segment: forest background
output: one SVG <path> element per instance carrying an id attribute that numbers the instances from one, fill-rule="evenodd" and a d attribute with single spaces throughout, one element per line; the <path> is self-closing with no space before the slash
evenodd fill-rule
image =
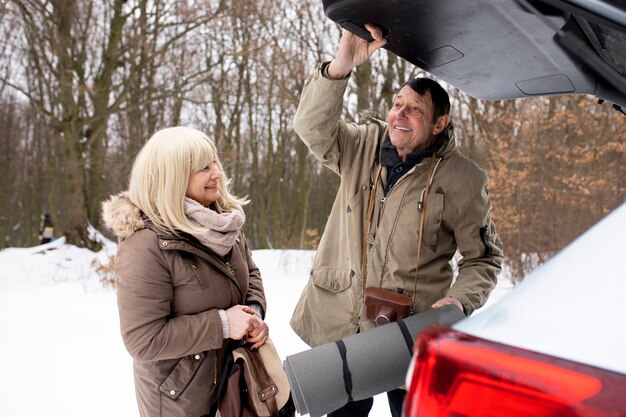
<path id="1" fill-rule="evenodd" d="M 324 16 L 321 0 L 0 0 L 0 248 L 36 245 L 41 215 L 49 212 L 57 228 L 56 234 L 79 246 L 98 249 L 87 233 L 89 223 L 100 229 L 100 201 L 126 188 L 133 158 L 155 130 L 175 125 L 188 125 L 204 131 L 215 140 L 235 194 L 248 197 L 246 232 L 253 248 L 315 248 L 326 222 L 338 185 L 338 177 L 314 160 L 291 127 L 304 79 L 317 63 L 333 58 L 340 34 L 338 26 Z M 493 211 L 513 278 L 517 280 L 559 250 L 626 199 L 626 117 L 586 96 L 538 98 L 503 101 L 480 101 L 448 86 L 457 141 L 463 152 L 488 171 Z M 395 91 L 407 79 L 424 72 L 382 49 L 370 62 L 357 68 L 350 81 L 344 113 L 348 120 L 359 121 L 363 110 L 386 114 Z"/>

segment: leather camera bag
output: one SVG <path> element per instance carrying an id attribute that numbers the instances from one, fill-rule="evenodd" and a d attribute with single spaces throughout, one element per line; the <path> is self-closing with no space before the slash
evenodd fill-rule
<path id="1" fill-rule="evenodd" d="M 371 288 L 365 288 L 364 295 L 364 301 L 367 318 L 373 321 L 379 326 L 402 319 L 410 315 L 413 305 L 413 301 L 411 297 L 392 291 L 380 288 L 369 287 Z"/>

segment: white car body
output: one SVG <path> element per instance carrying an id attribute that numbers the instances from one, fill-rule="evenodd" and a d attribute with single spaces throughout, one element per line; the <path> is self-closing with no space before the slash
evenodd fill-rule
<path id="1" fill-rule="evenodd" d="M 622 257 L 626 255 L 626 203 L 624 203 L 543 265 L 528 275 L 519 286 L 483 312 L 460 322 L 453 326 L 455 330 L 485 339 L 626 374 L 626 271 Z"/>

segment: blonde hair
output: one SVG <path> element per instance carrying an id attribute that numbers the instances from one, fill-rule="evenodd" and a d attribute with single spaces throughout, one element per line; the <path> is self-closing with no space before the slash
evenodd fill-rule
<path id="1" fill-rule="evenodd" d="M 169 231 L 177 235 L 179 231 L 194 234 L 202 233 L 203 229 L 193 225 L 184 213 L 184 200 L 189 179 L 191 174 L 200 170 L 214 162 L 222 174 L 218 184 L 219 196 L 211 207 L 218 212 L 226 212 L 247 204 L 248 200 L 235 197 L 230 192 L 228 187 L 229 181 L 217 156 L 217 150 L 213 142 L 201 131 L 186 127 L 173 127 L 157 131 L 145 144 L 135 159 L 130 177 L 129 192 L 131 201 L 160 229 Z"/>

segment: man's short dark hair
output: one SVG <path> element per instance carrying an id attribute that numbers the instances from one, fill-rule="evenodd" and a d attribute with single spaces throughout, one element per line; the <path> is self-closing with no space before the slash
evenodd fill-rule
<path id="1" fill-rule="evenodd" d="M 434 121 L 436 121 L 438 117 L 449 114 L 450 110 L 450 103 L 448 93 L 443 89 L 439 83 L 432 79 L 423 77 L 419 77 L 410 80 L 404 83 L 403 86 L 408 86 L 417 93 L 423 96 L 429 90 L 434 106 Z"/>

